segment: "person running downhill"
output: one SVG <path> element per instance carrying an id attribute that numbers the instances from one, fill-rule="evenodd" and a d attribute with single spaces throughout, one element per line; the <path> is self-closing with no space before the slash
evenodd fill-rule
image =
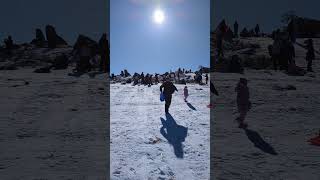
<path id="1" fill-rule="evenodd" d="M 165 98 L 165 112 L 168 113 L 169 113 L 169 106 L 170 108 L 172 98 L 172 94 L 176 91 L 178 92 L 177 88 L 174 85 L 169 79 L 165 79 L 165 80 L 161 86 L 160 87 L 160 92 L 164 94 Z"/>
<path id="2" fill-rule="evenodd" d="M 251 103 L 249 100 L 249 89 L 247 85 L 247 79 L 243 78 L 240 78 L 240 81 L 239 81 L 235 90 L 237 93 L 237 104 L 238 110 L 240 114 L 238 118 L 235 119 L 239 122 L 239 128 L 246 128 L 247 126 L 247 125 L 244 121 L 247 113 L 251 107 Z"/>

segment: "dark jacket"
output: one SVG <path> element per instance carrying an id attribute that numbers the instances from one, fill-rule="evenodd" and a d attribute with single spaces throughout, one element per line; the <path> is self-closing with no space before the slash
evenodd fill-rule
<path id="1" fill-rule="evenodd" d="M 237 104 L 240 105 L 248 105 L 250 104 L 249 97 L 249 90 L 247 86 L 242 83 L 238 83 L 237 88 L 236 86 L 235 90 L 237 93 Z"/>
<path id="2" fill-rule="evenodd" d="M 173 83 L 169 81 L 165 81 L 160 87 L 160 91 L 164 93 L 166 95 L 171 95 L 176 91 L 178 91 L 176 87 Z M 163 89 L 165 90 L 162 90 Z"/>

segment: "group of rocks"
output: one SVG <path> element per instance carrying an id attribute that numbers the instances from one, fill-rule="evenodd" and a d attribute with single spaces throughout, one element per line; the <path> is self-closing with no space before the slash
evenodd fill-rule
<path id="1" fill-rule="evenodd" d="M 0 70 L 14 70 L 20 67 L 27 67 L 25 66 L 37 67 L 42 66 L 33 72 L 40 73 L 48 73 L 53 69 L 66 69 L 70 64 L 75 63 L 75 68 L 73 72 L 74 73 L 80 74 L 91 71 L 93 69 L 99 68 L 100 71 L 105 72 L 109 72 L 110 70 L 109 43 L 106 34 L 103 34 L 98 43 L 97 42 L 84 35 L 79 35 L 74 46 L 70 46 L 56 31 L 52 25 L 47 25 L 45 28 L 45 36 L 41 29 L 35 29 L 35 38 L 29 43 L 15 44 L 13 38 L 10 36 L 4 40 L 4 46 L 0 46 Z"/>
<path id="2" fill-rule="evenodd" d="M 46 47 L 53 49 L 59 47 L 64 47 L 68 46 L 68 44 L 62 37 L 58 35 L 55 29 L 56 28 L 51 25 L 48 25 L 45 27 L 46 39 L 41 29 L 36 29 L 35 36 L 36 36 L 31 42 L 31 44 L 33 44 L 39 47 L 45 48 Z"/>

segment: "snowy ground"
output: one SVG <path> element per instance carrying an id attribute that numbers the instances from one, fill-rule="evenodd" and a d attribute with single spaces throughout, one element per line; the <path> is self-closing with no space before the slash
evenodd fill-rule
<path id="1" fill-rule="evenodd" d="M 155 85 L 151 87 L 111 84 L 110 90 L 111 112 L 111 147 L 111 180 L 121 180 L 125 179 L 136 180 L 162 179 L 191 180 L 209 179 L 209 165 L 210 139 L 209 132 L 210 126 L 209 115 L 210 109 L 205 106 L 209 103 L 209 86 L 188 85 L 190 97 L 188 98 L 190 104 L 185 103 L 183 99 L 183 85 L 176 85 L 179 91 L 173 95 L 172 104 L 170 110 L 171 117 L 164 114 L 164 102 L 159 102 L 159 85 Z M 160 131 L 164 123 L 168 127 L 161 133 Z M 184 134 L 186 129 L 188 134 Z M 163 136 L 167 136 L 167 139 Z"/>
<path id="2" fill-rule="evenodd" d="M 213 171 L 212 178 L 219 180 L 249 179 L 276 180 L 320 180 L 320 147 L 309 145 L 307 140 L 317 135 L 320 128 L 320 74 L 319 55 L 317 57 L 314 63 L 314 67 L 315 73 L 309 73 L 305 76 L 301 77 L 288 76 L 282 72 L 271 70 L 246 70 L 245 75 L 217 73 L 212 74 L 216 88 L 220 92 L 220 96 L 214 98 L 214 102 L 216 106 L 211 113 L 211 148 L 211 167 Z M 247 117 L 248 131 L 241 130 L 237 127 L 237 123 L 233 120 L 237 117 L 236 102 L 236 95 L 234 89 L 240 77 L 244 77 L 249 80 L 249 84 L 252 108 Z M 302 48 L 296 45 L 296 51 L 297 55 L 296 60 L 298 66 L 306 68 L 305 55 L 306 51 Z M 269 39 L 258 38 L 250 40 L 258 42 L 264 48 L 273 41 Z M 320 39 L 315 39 L 315 49 L 319 50 Z M 296 90 L 288 90 L 284 88 L 288 85 L 296 86 Z M 266 53 L 265 49 L 260 49 Z M 299 39 L 300 44 L 303 40 Z"/>
<path id="3" fill-rule="evenodd" d="M 108 82 L 105 75 L 99 75 L 94 78 L 89 78 L 86 74 L 79 78 L 67 76 L 71 69 L 55 71 L 49 74 L 39 74 L 33 73 L 33 69 L 21 69 L 12 71 L 0 71 L 0 166 L 0 180 L 23 179 L 27 180 L 42 179 L 77 179 L 98 179 L 105 180 L 108 176 L 107 166 L 109 162 L 107 158 L 108 145 L 106 139 L 109 131 L 108 126 L 108 113 L 107 109 L 108 101 Z"/>

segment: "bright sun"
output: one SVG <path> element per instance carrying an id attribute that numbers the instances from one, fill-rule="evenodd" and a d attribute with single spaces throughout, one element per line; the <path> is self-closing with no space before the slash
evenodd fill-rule
<path id="1" fill-rule="evenodd" d="M 164 12 L 162 10 L 158 9 L 154 11 L 153 18 L 154 22 L 158 24 L 162 24 L 164 22 L 165 18 Z"/>

